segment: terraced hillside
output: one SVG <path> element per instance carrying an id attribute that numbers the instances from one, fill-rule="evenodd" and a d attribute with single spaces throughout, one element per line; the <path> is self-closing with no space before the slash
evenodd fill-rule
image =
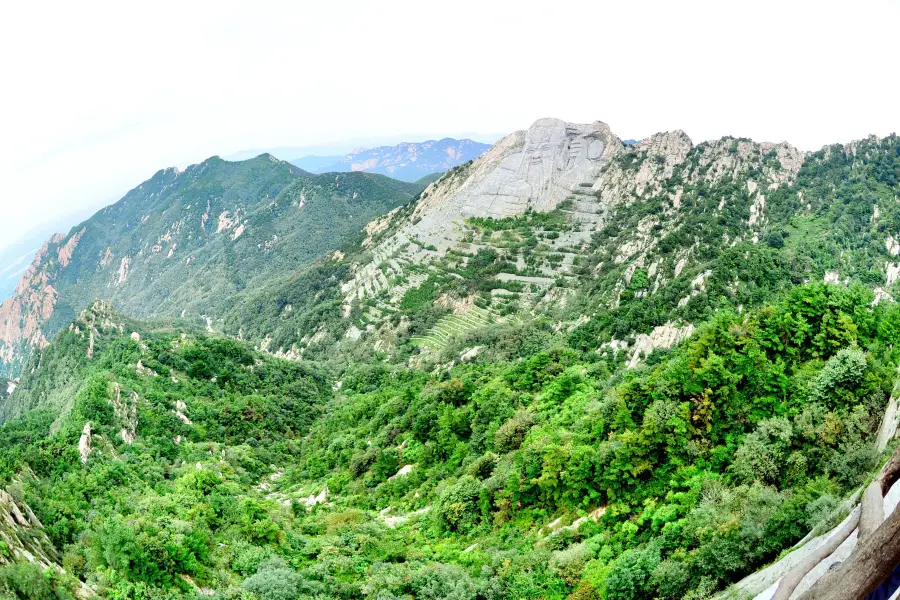
<path id="1" fill-rule="evenodd" d="M 328 257 L 319 268 L 261 290 L 226 319 L 225 329 L 265 343 L 268 349 L 290 356 L 313 356 L 337 350 L 357 357 L 376 350 L 396 360 L 455 360 L 447 348 L 457 348 L 461 354 L 478 345 L 479 320 L 466 316 L 477 308 L 495 325 L 512 324 L 512 320 L 547 320 L 580 348 L 596 350 L 631 364 L 686 337 L 694 325 L 726 306 L 742 310 L 798 283 L 817 280 L 867 283 L 881 301 L 896 295 L 900 217 L 892 186 L 896 173 L 897 137 L 872 138 L 805 154 L 789 145 L 728 138 L 695 144 L 681 131 L 661 133 L 624 147 L 605 124 L 575 125 L 546 118 L 500 141 L 482 157 L 450 171 L 427 187 L 419 199 L 367 224 L 364 241 Z M 292 298 L 294 289 L 316 289 L 329 303 L 316 305 L 314 320 Z"/>
<path id="2" fill-rule="evenodd" d="M 412 341 L 432 350 L 442 350 L 454 336 L 459 336 L 476 329 L 490 325 L 496 319 L 495 315 L 487 310 L 476 307 L 460 315 L 452 314 L 441 318 L 425 335 L 411 337 Z"/>

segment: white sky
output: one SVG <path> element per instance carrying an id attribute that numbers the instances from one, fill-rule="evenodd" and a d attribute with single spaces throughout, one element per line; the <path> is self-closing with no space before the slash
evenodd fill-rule
<path id="1" fill-rule="evenodd" d="M 5 2 L 0 16 L 0 247 L 51 217 L 110 202 L 163 167 L 189 163 L 250 148 L 304 145 L 415 132 L 500 132 L 524 128 L 538 118 L 550 115 L 578 122 L 605 120 L 621 138 L 640 138 L 660 130 L 684 129 L 696 142 L 729 134 L 776 142 L 785 139 L 804 149 L 900 129 L 897 34 L 900 18 L 898 0 L 838 2 L 748 1 L 677 2 L 476 0 L 231 2 L 217 1 L 87 2 Z"/>

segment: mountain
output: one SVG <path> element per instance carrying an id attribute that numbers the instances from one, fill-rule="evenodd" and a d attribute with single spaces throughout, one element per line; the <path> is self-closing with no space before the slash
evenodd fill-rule
<path id="1" fill-rule="evenodd" d="M 179 316 L 213 322 L 240 293 L 276 276 L 293 272 L 357 234 L 370 219 L 412 199 L 422 187 L 367 173 L 312 175 L 267 155 L 234 164 L 215 157 L 181 171 L 174 169 L 162 170 L 118 201 L 72 229 L 68 235 L 57 234 L 43 245 L 19 282 L 13 297 L 0 305 L 0 352 L 7 374 L 16 372 L 31 347 L 44 347 L 48 339 L 95 299 L 105 299 L 134 316 Z"/>
<path id="2" fill-rule="evenodd" d="M 246 160 L 262 154 L 270 154 L 281 160 L 291 161 L 299 157 L 319 157 L 325 159 L 332 159 L 329 163 L 337 162 L 345 155 L 361 148 L 392 147 L 399 144 L 407 143 L 407 140 L 433 140 L 445 136 L 445 132 L 435 133 L 420 132 L 412 134 L 396 134 L 384 136 L 357 137 L 315 145 L 295 146 L 269 146 L 239 151 L 221 158 L 233 162 Z M 471 139 L 477 142 L 485 142 L 492 143 L 504 136 L 505 132 L 498 133 L 468 132 L 459 132 L 453 136 L 457 139 Z"/>
<path id="3" fill-rule="evenodd" d="M 813 569 L 817 578 L 831 565 L 839 582 L 864 553 L 896 523 L 896 514 L 878 527 L 897 494 L 881 469 L 897 444 L 900 241 L 900 137 L 872 137 L 804 153 L 788 144 L 729 137 L 695 144 L 683 131 L 662 132 L 628 146 L 605 124 L 542 119 L 496 143 L 487 153 L 418 186 L 367 173 L 312 175 L 268 156 L 237 164 L 212 159 L 181 174 L 163 172 L 87 225 L 49 243 L 18 297 L 35 329 L 18 384 L 0 404 L 0 481 L 23 516 L 9 556 L 0 551 L 0 590 L 13 597 L 37 579 L 54 593 L 119 598 L 285 598 L 670 600 L 742 597 L 770 598 L 786 571 L 825 543 L 822 532 L 853 533 L 858 497 L 880 509 L 873 525 L 870 510 L 846 546 Z M 333 225 L 357 192 L 381 208 L 364 223 L 307 248 L 310 233 Z M 285 269 L 273 257 L 241 245 L 256 229 L 296 236 Z M 204 269 L 170 271 L 169 250 Z M 322 226 L 303 219 L 318 188 Z M 43 553 L 35 565 L 22 550 L 34 538 Z M 98 262 L 115 243 L 111 270 Z"/>
<path id="4" fill-rule="evenodd" d="M 860 281 L 874 287 L 880 299 L 895 294 L 897 205 L 893 200 L 896 138 L 869 139 L 805 154 L 785 143 L 773 144 L 726 138 L 696 145 L 681 131 L 656 134 L 634 146 L 624 146 L 605 124 L 575 125 L 546 118 L 503 139 L 481 158 L 451 170 L 427 188 L 419 200 L 369 225 L 363 244 L 319 263 L 311 272 L 256 292 L 247 301 L 262 310 L 233 312 L 226 320 L 226 330 L 256 339 L 267 338 L 273 349 L 295 354 L 349 344 L 349 337 L 396 356 L 438 356 L 481 325 L 549 316 L 583 348 L 626 348 L 634 361 L 658 345 L 670 345 L 722 307 L 750 307 L 805 280 Z M 291 292 L 309 286 L 325 289 L 334 302 L 326 315 L 318 305 L 314 324 L 306 321 Z"/>
<path id="5" fill-rule="evenodd" d="M 445 171 L 476 158 L 489 149 L 490 145 L 467 139 L 444 138 L 440 140 L 431 140 L 419 143 L 403 143 L 392 146 L 382 146 L 370 149 L 360 148 L 342 157 L 316 156 L 307 156 L 290 161 L 296 166 L 316 173 L 335 172 L 351 172 L 362 171 L 379 173 L 405 181 L 416 181 L 425 176 Z"/>
<path id="6" fill-rule="evenodd" d="M 40 238 L 37 247 L 31 247 L 31 239 L 27 240 L 8 249 L 3 253 L 2 260 L 3 267 L 0 270 L 0 297 L 5 299 L 12 295 L 19 280 L 29 265 L 40 245 L 48 237 L 45 235 Z"/>

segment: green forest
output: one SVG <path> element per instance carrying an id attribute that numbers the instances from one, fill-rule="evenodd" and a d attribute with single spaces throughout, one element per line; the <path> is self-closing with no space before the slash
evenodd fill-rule
<path id="1" fill-rule="evenodd" d="M 418 230 L 417 225 L 484 174 L 484 164 L 472 161 L 415 185 L 365 173 L 311 175 L 266 155 L 239 164 L 212 159 L 181 172 L 165 170 L 45 249 L 23 288 L 22 315 L 35 296 L 55 301 L 32 348 L 7 347 L 0 397 L 0 598 L 151 600 L 745 600 L 733 584 L 786 556 L 802 540 L 831 530 L 849 515 L 855 494 L 871 483 L 898 443 L 877 437 L 900 391 L 900 263 L 900 139 L 890 135 L 801 155 L 785 146 L 725 138 L 687 147 L 676 167 L 641 144 L 622 146 L 597 176 L 618 181 L 615 199 L 587 180 L 551 209 L 491 218 L 464 213 Z"/>
<path id="2" fill-rule="evenodd" d="M 749 312 L 721 311 L 675 350 L 653 353 L 639 369 L 624 370 L 619 359 L 580 350 L 545 322 L 486 328 L 469 341 L 492 346 L 491 355 L 436 372 L 385 364 L 296 363 L 263 355 L 243 343 L 166 323 L 134 323 L 98 303 L 58 336 L 21 397 L 43 406 L 0 427 L 0 462 L 8 488 L 31 506 L 59 554 L 64 573 L 16 564 L 0 567 L 0 587 L 10 598 L 73 598 L 82 580 L 104 598 L 127 599 L 218 597 L 267 600 L 353 598 L 491 599 L 512 598 L 634 599 L 705 598 L 777 557 L 813 529 L 826 527 L 842 517 L 838 505 L 880 462 L 873 440 L 900 363 L 900 310 L 892 302 L 874 306 L 868 288 L 811 284 L 794 288 L 781 300 Z M 90 423 L 91 451 L 83 460 L 78 447 L 85 423 Z M 66 398 L 49 401 L 60 387 L 70 390 Z"/>

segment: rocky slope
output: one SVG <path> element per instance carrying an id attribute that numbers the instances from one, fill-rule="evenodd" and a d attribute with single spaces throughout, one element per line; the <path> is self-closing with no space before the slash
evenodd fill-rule
<path id="1" fill-rule="evenodd" d="M 370 149 L 362 148 L 354 151 L 342 157 L 334 157 L 308 156 L 290 161 L 295 165 L 315 173 L 364 171 L 383 174 L 400 180 L 414 182 L 427 175 L 445 171 L 476 158 L 489 149 L 490 145 L 467 139 L 444 138 L 416 143 L 403 143 L 392 146 L 382 146 Z"/>
<path id="2" fill-rule="evenodd" d="M 895 199 L 896 137 L 872 138 L 807 154 L 785 143 L 765 143 L 729 138 L 695 144 L 682 131 L 664 132 L 625 147 L 604 123 L 580 125 L 542 118 L 528 129 L 506 136 L 482 157 L 448 172 L 426 189 L 419 200 L 370 223 L 360 247 L 333 255 L 318 270 L 257 293 L 251 305 L 266 308 L 249 317 L 246 309 L 226 318 L 226 329 L 264 342 L 268 348 L 294 357 L 312 349 L 362 343 L 405 361 L 410 344 L 433 356 L 485 325 L 548 317 L 571 335 L 576 345 L 623 357 L 632 365 L 655 349 L 668 347 L 691 332 L 691 323 L 703 320 L 724 304 L 740 310 L 793 285 L 811 280 L 863 281 L 876 289 L 878 299 L 891 299 L 897 278 L 899 208 Z M 328 304 L 317 304 L 315 321 L 291 299 L 296 289 L 308 289 L 313 280 Z"/>
<path id="3" fill-rule="evenodd" d="M 131 191 L 123 199 L 74 228 L 68 235 L 55 235 L 40 250 L 18 284 L 14 296 L 0 306 L 0 359 L 5 373 L 15 373 L 29 348 L 43 348 L 48 338 L 94 299 L 108 299 L 132 315 L 175 316 L 208 320 L 216 319 L 236 294 L 262 280 L 293 272 L 322 254 L 339 246 L 376 216 L 412 199 L 422 188 L 368 173 L 313 175 L 265 154 L 257 158 L 233 164 L 214 157 L 183 172 L 167 168 Z"/>

